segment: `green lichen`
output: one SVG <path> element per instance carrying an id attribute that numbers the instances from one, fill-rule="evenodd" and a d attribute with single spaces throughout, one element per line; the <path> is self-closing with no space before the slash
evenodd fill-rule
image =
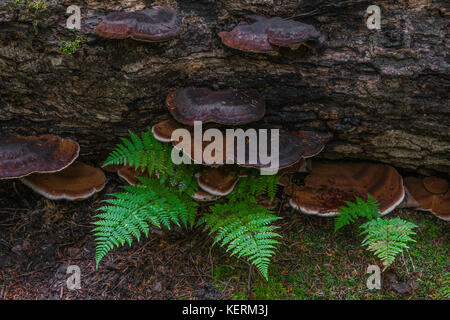
<path id="1" fill-rule="evenodd" d="M 80 47 L 81 49 L 81 45 L 86 42 L 86 36 L 84 35 L 76 35 L 75 39 L 59 39 L 60 45 L 59 49 L 60 51 L 70 55 L 75 54 Z"/>

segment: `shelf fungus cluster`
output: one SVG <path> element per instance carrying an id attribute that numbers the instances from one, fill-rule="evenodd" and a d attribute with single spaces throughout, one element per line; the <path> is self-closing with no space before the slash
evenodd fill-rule
<path id="1" fill-rule="evenodd" d="M 264 53 L 268 53 L 276 51 L 278 47 L 288 47 L 292 49 L 296 49 L 302 45 L 315 44 L 320 42 L 320 34 L 313 26 L 293 20 L 285 19 L 279 17 L 267 18 L 262 16 L 252 15 L 247 17 L 248 22 L 244 21 L 240 22 L 231 32 L 220 32 L 219 35 L 225 45 L 231 48 L 247 52 Z"/>
<path id="2" fill-rule="evenodd" d="M 69 200 L 85 199 L 102 190 L 105 185 L 105 175 L 101 170 L 75 160 L 78 158 L 80 148 L 77 142 L 69 139 L 64 139 L 53 135 L 31 136 L 0 135 L 0 179 L 18 179 L 38 193 L 49 199 L 56 200 L 64 199 Z"/>
<path id="3" fill-rule="evenodd" d="M 161 42 L 173 39 L 179 34 L 181 24 L 177 12 L 171 9 L 158 7 L 153 8 L 140 11 L 130 12 L 114 12 L 109 14 L 102 19 L 94 30 L 96 34 L 104 38 L 119 39 L 131 38 L 138 41 L 155 42 Z"/>
<path id="4" fill-rule="evenodd" d="M 311 172 L 306 176 L 303 187 L 291 183 L 287 189 L 286 187 L 286 192 L 290 198 L 289 202 L 292 207 L 306 214 L 316 215 L 326 217 L 337 215 L 340 207 L 345 205 L 345 201 L 354 201 L 356 196 L 366 200 L 368 194 L 377 200 L 380 205 L 380 214 L 385 215 L 392 211 L 403 201 L 405 194 L 402 178 L 398 172 L 392 167 L 384 164 L 379 164 L 368 162 L 338 162 L 314 161 Z"/>
<path id="5" fill-rule="evenodd" d="M 419 210 L 430 212 L 439 218 L 450 222 L 450 193 L 448 180 L 436 177 L 426 177 L 422 179 L 415 177 L 406 177 L 404 180 L 407 191 L 407 200 L 404 204 L 404 207 L 415 208 Z"/>
<path id="6" fill-rule="evenodd" d="M 193 198 L 199 201 L 211 201 L 230 194 L 240 179 L 246 177 L 248 170 L 256 169 L 267 170 L 273 168 L 266 158 L 277 157 L 277 170 L 303 164 L 305 158 L 311 157 L 322 151 L 324 144 L 320 136 L 316 133 L 307 131 L 291 132 L 283 130 L 276 130 L 266 125 L 248 125 L 262 119 L 265 113 L 265 102 L 257 96 L 256 92 L 250 90 L 242 91 L 232 89 L 215 91 L 205 88 L 188 87 L 176 90 L 170 93 L 166 100 L 167 107 L 173 118 L 156 124 L 152 128 L 153 136 L 161 142 L 170 143 L 188 160 L 206 166 L 196 175 L 198 184 L 201 189 Z"/>

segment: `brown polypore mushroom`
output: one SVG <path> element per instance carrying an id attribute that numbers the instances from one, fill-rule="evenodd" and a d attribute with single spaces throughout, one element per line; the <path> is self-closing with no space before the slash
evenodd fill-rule
<path id="1" fill-rule="evenodd" d="M 117 171 L 118 176 L 129 184 L 132 185 L 136 185 L 141 183 L 138 178 L 140 177 L 144 177 L 148 178 L 150 177 L 147 171 L 140 170 L 136 170 L 135 168 L 128 166 L 121 166 Z"/>
<path id="2" fill-rule="evenodd" d="M 185 127 L 176 121 L 172 119 L 169 119 L 156 124 L 152 128 L 152 132 L 156 140 L 163 142 L 172 142 L 172 134 L 176 129 L 185 128 Z"/>
<path id="3" fill-rule="evenodd" d="M 409 193 L 411 198 L 405 205 L 405 207 L 411 207 L 430 212 L 439 218 L 450 222 L 450 192 L 448 189 L 448 183 L 446 180 L 434 177 L 429 177 L 422 179 L 414 177 L 408 177 L 404 179 L 405 186 Z"/>
<path id="4" fill-rule="evenodd" d="M 278 185 L 280 185 L 284 187 L 286 187 L 291 183 L 291 179 L 294 173 L 305 173 L 310 172 L 312 167 L 311 164 L 311 159 L 303 159 L 303 158 L 298 161 L 292 165 L 281 169 L 279 170 L 278 175 L 279 176 Z"/>
<path id="5" fill-rule="evenodd" d="M 85 199 L 100 191 L 104 188 L 106 179 L 102 170 L 90 166 L 81 162 L 77 161 L 64 170 L 54 173 L 35 173 L 21 179 L 21 181 L 36 192 L 45 197 L 52 200 L 58 200 L 62 199 L 71 200 L 76 200 Z"/>
<path id="6" fill-rule="evenodd" d="M 263 100 L 257 99 L 251 97 L 254 93 L 228 89 L 230 90 L 213 91 L 207 88 L 197 88 L 191 87 L 177 90 L 169 94 L 166 100 L 167 106 L 173 117 L 179 122 L 186 125 L 193 125 L 195 121 L 202 121 L 203 123 L 212 122 L 228 125 L 241 125 L 260 120 L 264 117 L 265 111 L 265 104 Z"/>
<path id="7" fill-rule="evenodd" d="M 310 41 L 318 41 L 320 37 L 319 32 L 312 26 L 292 20 L 288 20 L 277 17 L 271 18 L 267 18 L 260 16 L 249 16 L 253 23 L 241 22 L 230 32 L 220 32 L 219 35 L 223 43 L 229 47 L 243 51 L 250 52 L 268 53 L 275 50 L 274 46 L 283 47 L 289 47 L 296 50 L 300 45 Z"/>
<path id="8" fill-rule="evenodd" d="M 426 190 L 434 194 L 442 194 L 447 192 L 449 188 L 449 184 L 447 180 L 440 178 L 432 176 L 428 177 L 423 178 L 423 184 Z"/>
<path id="9" fill-rule="evenodd" d="M 255 128 L 255 135 L 248 135 L 242 140 L 244 144 L 240 146 L 241 140 L 236 137 L 236 132 L 234 139 L 227 139 L 223 129 L 221 130 L 222 136 L 222 144 L 221 148 L 215 148 L 212 142 L 203 140 L 202 136 L 195 136 L 191 130 L 189 130 L 190 136 L 183 136 L 172 143 L 177 150 L 182 150 L 185 155 L 199 164 L 210 165 L 235 164 L 244 167 L 248 167 L 262 169 L 269 169 L 273 163 L 263 162 L 259 153 L 262 142 L 262 138 L 259 134 L 258 128 Z M 294 164 L 304 158 L 309 158 L 315 156 L 323 150 L 324 146 L 320 136 L 314 132 L 308 131 L 301 131 L 293 133 L 282 130 L 279 130 L 278 168 L 285 168 Z M 267 140 L 266 155 L 270 160 L 272 157 L 272 142 L 275 138 L 272 134 L 271 130 L 267 129 Z M 240 158 L 241 154 L 246 156 Z M 244 133 L 249 131 L 244 129 Z M 190 141 L 183 141 L 187 139 Z"/>
<path id="10" fill-rule="evenodd" d="M 213 195 L 220 196 L 225 196 L 232 192 L 235 186 L 239 180 L 238 174 L 234 172 L 228 167 L 221 167 L 217 168 L 207 168 L 200 173 L 197 174 L 197 181 L 200 187 L 205 191 Z"/>
<path id="11" fill-rule="evenodd" d="M 289 47 L 293 49 L 297 49 L 301 45 L 309 41 L 318 41 L 320 36 L 319 32 L 312 26 L 307 24 L 292 20 L 288 20 L 277 17 L 270 19 L 270 25 L 267 30 L 268 41 L 273 45 L 284 47 Z"/>
<path id="12" fill-rule="evenodd" d="M 32 136 L 27 137 L 25 136 L 0 135 L 0 179 L 11 179 L 24 177 L 32 173 L 47 173 L 60 171 L 73 163 L 78 156 L 79 152 L 79 145 L 75 141 L 68 139 L 63 139 L 57 136 L 52 135 Z"/>
<path id="13" fill-rule="evenodd" d="M 196 201 L 201 202 L 205 202 L 214 201 L 220 198 L 220 196 L 215 195 L 209 193 L 209 192 L 199 189 L 201 190 L 196 191 L 194 195 L 191 197 Z"/>
<path id="14" fill-rule="evenodd" d="M 261 16 L 253 16 L 252 20 L 257 22 L 249 23 L 244 21 L 239 23 L 231 32 L 220 32 L 219 35 L 225 45 L 232 48 L 239 50 L 248 52 L 265 53 L 274 51 L 276 49 L 268 42 L 267 30 L 269 26 L 269 19 Z"/>
<path id="15" fill-rule="evenodd" d="M 99 35 L 106 38 L 121 39 L 130 37 L 135 40 L 153 42 L 158 42 L 170 40 L 178 35 L 180 30 L 180 22 L 176 11 L 167 8 L 153 7 L 155 8 L 133 12 L 112 12 L 102 19 L 94 31 Z"/>
<path id="16" fill-rule="evenodd" d="M 116 173 L 119 168 L 117 165 L 109 165 L 105 166 L 102 166 L 102 169 L 107 172 L 112 173 Z"/>
<path id="17" fill-rule="evenodd" d="M 434 214 L 439 218 L 446 221 L 450 221 L 450 191 L 449 191 L 444 194 L 436 195 L 435 195 L 433 203 L 432 212 Z"/>
<path id="18" fill-rule="evenodd" d="M 384 215 L 392 211 L 403 201 L 405 193 L 402 178 L 394 168 L 388 165 L 365 162 L 326 162 L 318 161 L 313 164 L 312 170 L 305 179 L 304 186 L 292 185 L 287 192 L 291 195 L 290 204 L 292 207 L 305 213 L 322 216 L 332 216 L 337 215 L 340 207 L 345 205 L 345 201 L 354 201 L 356 196 L 366 199 L 368 193 L 377 200 L 380 205 L 380 213 Z"/>

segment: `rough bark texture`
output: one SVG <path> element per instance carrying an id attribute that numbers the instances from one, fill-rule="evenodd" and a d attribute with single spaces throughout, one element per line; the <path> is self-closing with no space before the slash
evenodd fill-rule
<path id="1" fill-rule="evenodd" d="M 0 0 L 0 133 L 38 134 L 51 133 L 75 139 L 81 144 L 81 156 L 100 163 L 106 154 L 129 129 L 137 131 L 170 116 L 163 103 L 167 95 L 174 88 L 194 85 L 215 88 L 256 88 L 267 101 L 268 109 L 264 121 L 292 129 L 310 129 L 335 134 L 320 157 L 370 159 L 389 163 L 401 168 L 414 169 L 430 169 L 450 173 L 449 37 L 448 33 L 449 7 L 447 0 L 346 1 L 332 0 L 260 0 L 96 1 L 92 0 L 46 1 L 46 9 L 38 11 L 27 9 L 25 0 L 14 6 L 11 1 Z M 299 21 L 312 24 L 325 35 L 324 47 L 314 50 L 302 48 L 296 51 L 282 50 L 279 55 L 246 54 L 225 48 L 216 33 L 230 30 L 248 13 L 287 17 L 297 15 Z M 182 34 L 175 40 L 160 44 L 144 43 L 131 40 L 108 40 L 97 37 L 92 31 L 99 18 L 114 10 L 137 10 L 153 5 L 169 6 L 179 11 L 183 20 Z M 77 34 L 65 28 L 67 7 L 73 3 L 82 7 L 82 33 L 86 35 L 86 41 L 76 53 L 71 55 L 60 51 L 59 39 L 74 39 Z M 381 31 L 367 30 L 364 10 L 372 3 L 382 7 L 382 27 Z"/>

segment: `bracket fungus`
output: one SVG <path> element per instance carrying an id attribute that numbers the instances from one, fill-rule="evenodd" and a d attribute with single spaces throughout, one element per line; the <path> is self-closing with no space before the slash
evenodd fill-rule
<path id="1" fill-rule="evenodd" d="M 277 47 L 288 47 L 292 49 L 297 49 L 300 45 L 305 44 L 310 41 L 316 41 L 320 40 L 320 34 L 314 27 L 294 20 L 285 19 L 278 17 L 269 18 L 253 15 L 248 17 L 249 22 L 244 21 L 240 23 L 230 32 L 220 32 L 219 35 L 225 45 L 232 48 L 246 52 L 267 53 L 275 51 Z"/>
<path id="2" fill-rule="evenodd" d="M 423 178 L 423 184 L 426 190 L 431 193 L 434 194 L 443 194 L 447 192 L 449 188 L 449 184 L 447 180 L 440 178 L 432 176 L 428 177 Z"/>
<path id="3" fill-rule="evenodd" d="M 197 135 L 194 133 L 192 128 L 188 129 L 190 136 L 182 136 L 173 142 L 173 147 L 183 153 L 185 157 L 189 158 L 197 164 L 201 164 L 206 165 L 213 166 L 225 164 L 227 160 L 226 153 L 226 140 L 224 135 L 222 138 L 222 148 L 216 148 L 214 144 L 209 141 L 203 140 L 203 134 Z M 206 129 L 213 128 L 209 126 L 205 126 Z M 186 138 L 189 141 L 185 141 Z"/>
<path id="4" fill-rule="evenodd" d="M 279 160 L 278 167 L 281 169 L 291 166 L 303 159 L 312 157 L 320 153 L 324 149 L 324 144 L 319 136 L 315 132 L 309 131 L 299 131 L 294 133 L 283 130 L 279 130 L 279 134 L 278 159 Z M 260 169 L 269 168 L 271 164 L 263 163 L 259 157 L 255 161 L 251 161 L 250 154 L 260 154 L 261 142 L 261 138 L 258 139 L 250 138 L 245 140 L 245 159 L 239 159 L 239 152 L 234 152 L 234 157 L 231 157 L 229 151 L 227 154 L 227 158 L 234 160 L 236 164 L 245 167 L 251 167 Z M 270 130 L 267 130 L 267 136 L 268 136 L 266 149 L 269 159 L 272 155 L 272 142 L 274 138 Z M 237 139 L 233 140 L 234 147 L 229 144 L 226 146 L 226 150 L 237 150 Z"/>
<path id="5" fill-rule="evenodd" d="M 170 119 L 158 123 L 153 126 L 152 128 L 152 132 L 156 140 L 167 143 L 172 142 L 172 133 L 177 129 L 181 128 L 185 128 L 185 127 L 176 121 L 172 119 Z"/>
<path id="6" fill-rule="evenodd" d="M 366 199 L 368 193 L 380 203 L 380 213 L 383 215 L 387 214 L 393 210 L 403 201 L 405 194 L 402 178 L 398 172 L 391 166 L 366 162 L 330 162 L 318 161 L 313 164 L 312 170 L 305 179 L 304 186 L 291 185 L 287 192 L 291 197 L 289 202 L 292 207 L 305 213 L 321 216 L 333 216 L 337 215 L 340 207 L 345 205 L 345 201 L 354 201 L 356 196 Z"/>
<path id="7" fill-rule="evenodd" d="M 221 167 L 217 168 L 207 168 L 200 173 L 197 173 L 197 181 L 199 186 L 205 191 L 213 195 L 218 196 L 225 196 L 231 193 L 239 180 L 239 175 L 228 167 Z"/>
<path id="8" fill-rule="evenodd" d="M 145 172 L 141 170 L 136 170 L 135 168 L 128 166 L 121 166 L 117 171 L 118 176 L 129 184 L 132 185 L 136 185 L 141 183 L 138 178 L 139 177 L 145 177 L 149 178 L 148 172 Z"/>
<path id="9" fill-rule="evenodd" d="M 280 130 L 278 138 L 278 150 L 278 154 L 272 154 L 272 142 L 274 138 L 270 130 L 267 130 L 267 139 L 264 139 L 256 133 L 259 131 L 255 129 L 255 134 L 246 136 L 243 147 L 241 141 L 235 136 L 230 139 L 224 133 L 222 128 L 222 140 L 219 144 L 222 148 L 216 148 L 216 142 L 204 141 L 203 137 L 192 135 L 187 143 L 183 142 L 186 137 L 173 142 L 174 147 L 184 153 L 184 155 L 196 162 L 198 164 L 213 166 L 225 164 L 236 164 L 243 167 L 262 169 L 270 169 L 274 159 L 277 158 L 279 169 L 288 167 L 303 159 L 312 157 L 320 153 L 324 149 L 324 144 L 319 135 L 314 132 L 308 131 L 291 132 Z M 264 140 L 267 141 L 266 150 L 261 149 Z M 264 154 L 267 161 L 263 161 L 262 156 Z"/>
<path id="10" fill-rule="evenodd" d="M 166 102 L 168 108 L 173 117 L 179 122 L 186 125 L 193 125 L 195 121 L 202 121 L 203 123 L 212 122 L 227 125 L 241 125 L 260 120 L 264 117 L 265 111 L 265 103 L 263 100 L 254 98 L 255 92 L 246 91 L 248 92 L 231 89 L 218 91 L 214 91 L 207 88 L 200 88 L 190 87 L 176 90 L 168 95 Z"/>
<path id="11" fill-rule="evenodd" d="M 0 135 L 0 179 L 8 179 L 21 178 L 29 175 L 33 173 L 48 173 L 60 171 L 72 164 L 78 156 L 80 148 L 77 142 L 69 139 L 63 139 L 57 136 L 51 135 L 31 136 Z"/>
<path id="12" fill-rule="evenodd" d="M 109 14 L 101 20 L 94 30 L 96 34 L 105 38 L 120 39 L 124 39 L 129 37 L 135 40 L 151 42 L 160 42 L 172 39 L 178 35 L 180 31 L 180 21 L 177 12 L 171 9 L 158 7 L 153 8 L 140 11 L 130 12 L 114 12 Z"/>
<path id="13" fill-rule="evenodd" d="M 303 158 L 298 161 L 292 165 L 281 169 L 279 170 L 278 175 L 279 176 L 278 185 L 285 187 L 289 186 L 291 184 L 292 176 L 296 173 L 307 173 L 311 171 L 312 167 L 312 165 L 311 158 L 305 159 Z"/>
<path id="14" fill-rule="evenodd" d="M 275 48 L 269 43 L 267 33 L 269 19 L 262 17 L 255 17 L 253 23 L 249 23 L 245 21 L 240 22 L 231 32 L 220 32 L 219 36 L 224 44 L 228 47 L 247 52 L 266 53 L 275 51 Z"/>
<path id="15" fill-rule="evenodd" d="M 68 200 L 78 200 L 85 199 L 100 191 L 104 188 L 106 182 L 106 178 L 102 170 L 93 167 L 78 161 L 63 170 L 55 173 L 35 173 L 21 179 L 22 182 L 39 194 L 51 200 L 59 200 L 63 199 Z"/>
<path id="16" fill-rule="evenodd" d="M 439 218 L 450 222 L 450 194 L 449 185 L 447 180 L 435 177 L 427 177 L 423 179 L 412 177 L 408 177 L 404 179 L 405 186 L 411 198 L 405 206 L 406 207 L 414 207 L 421 210 L 430 212 Z"/>
<path id="17" fill-rule="evenodd" d="M 220 198 L 220 196 L 214 195 L 204 190 L 200 189 L 199 190 L 195 192 L 195 193 L 192 197 L 195 201 L 202 202 L 207 202 L 214 201 Z"/>
<path id="18" fill-rule="evenodd" d="M 277 17 L 270 19 L 270 25 L 267 31 L 268 40 L 270 44 L 281 47 L 289 47 L 295 50 L 301 45 L 309 41 L 318 41 L 320 37 L 319 33 L 313 26 L 293 20 L 289 20 L 283 19 Z"/>

